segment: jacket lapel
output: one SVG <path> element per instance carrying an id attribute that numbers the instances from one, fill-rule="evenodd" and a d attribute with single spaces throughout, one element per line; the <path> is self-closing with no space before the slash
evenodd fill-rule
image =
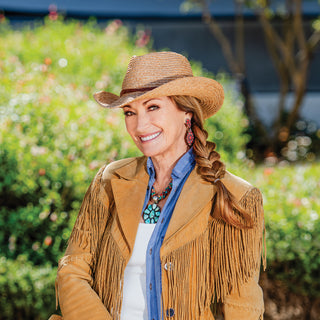
<path id="1" fill-rule="evenodd" d="M 121 228 L 128 245 L 130 253 L 132 252 L 137 230 L 144 201 L 149 178 L 145 168 L 145 159 L 139 164 L 130 164 L 125 168 L 121 168 L 115 172 L 118 177 L 111 180 L 111 184 L 120 225 Z"/>
<path id="2" fill-rule="evenodd" d="M 212 200 L 214 195 L 216 191 L 214 186 L 210 183 L 203 180 L 200 175 L 196 173 L 197 167 L 196 167 L 190 174 L 182 190 L 177 202 L 164 239 L 163 245 L 165 245 L 176 233 L 180 231 L 189 224 L 194 221 L 196 229 L 200 234 L 203 230 L 199 226 L 195 220 L 195 216 Z M 187 235 L 186 241 L 190 241 L 190 239 Z M 181 245 L 179 242 L 179 246 Z"/>

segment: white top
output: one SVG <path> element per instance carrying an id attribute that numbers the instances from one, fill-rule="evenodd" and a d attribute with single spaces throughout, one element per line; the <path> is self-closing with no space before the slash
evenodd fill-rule
<path id="1" fill-rule="evenodd" d="M 148 244 L 156 224 L 151 224 L 139 223 L 139 225 L 133 250 L 132 255 L 126 267 L 124 272 L 123 293 L 123 297 L 121 315 L 120 320 L 148 320 L 146 289 L 146 252 Z"/>

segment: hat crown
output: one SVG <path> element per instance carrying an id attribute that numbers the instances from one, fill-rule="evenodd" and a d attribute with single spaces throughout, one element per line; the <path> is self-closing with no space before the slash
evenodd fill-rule
<path id="1" fill-rule="evenodd" d="M 148 89 L 157 87 L 163 84 L 176 79 L 186 77 L 192 77 L 193 75 L 189 61 L 182 55 L 172 52 L 154 52 L 156 53 L 151 53 L 141 56 L 133 56 L 130 61 L 122 85 L 122 91 L 147 88 Z"/>

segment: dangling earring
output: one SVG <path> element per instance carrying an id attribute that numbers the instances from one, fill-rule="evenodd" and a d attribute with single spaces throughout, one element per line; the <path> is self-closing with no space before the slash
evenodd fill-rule
<path id="1" fill-rule="evenodd" d="M 185 124 L 185 125 L 187 128 L 187 130 L 186 137 L 185 137 L 187 145 L 190 147 L 193 145 L 194 139 L 194 134 L 191 128 L 191 121 L 190 119 L 186 119 Z"/>

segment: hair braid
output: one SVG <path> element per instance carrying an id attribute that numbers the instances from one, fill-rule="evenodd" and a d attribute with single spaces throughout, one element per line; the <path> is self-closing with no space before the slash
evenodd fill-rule
<path id="1" fill-rule="evenodd" d="M 193 146 L 194 150 L 195 156 L 196 161 L 199 167 L 199 171 L 202 177 L 209 182 L 213 182 L 217 179 L 222 178 L 225 172 L 225 166 L 220 160 L 220 154 L 215 151 L 216 146 L 214 142 L 207 141 L 208 134 L 206 130 L 196 121 L 192 121 L 192 127 L 195 137 L 195 141 Z"/>
<path id="2" fill-rule="evenodd" d="M 207 140 L 208 136 L 207 132 L 203 127 L 203 123 L 201 119 L 201 106 L 196 98 L 188 96 L 171 96 L 173 100 L 181 110 L 193 113 L 192 126 L 191 127 L 195 137 L 193 148 L 198 169 L 200 174 L 203 179 L 216 185 L 217 189 L 215 212 L 214 211 L 215 217 L 223 219 L 227 223 L 240 228 L 247 228 L 253 226 L 252 218 L 239 204 L 235 198 L 227 189 L 224 185 L 221 180 L 225 174 L 225 165 L 220 159 L 220 154 L 215 150 L 216 144 Z"/>

